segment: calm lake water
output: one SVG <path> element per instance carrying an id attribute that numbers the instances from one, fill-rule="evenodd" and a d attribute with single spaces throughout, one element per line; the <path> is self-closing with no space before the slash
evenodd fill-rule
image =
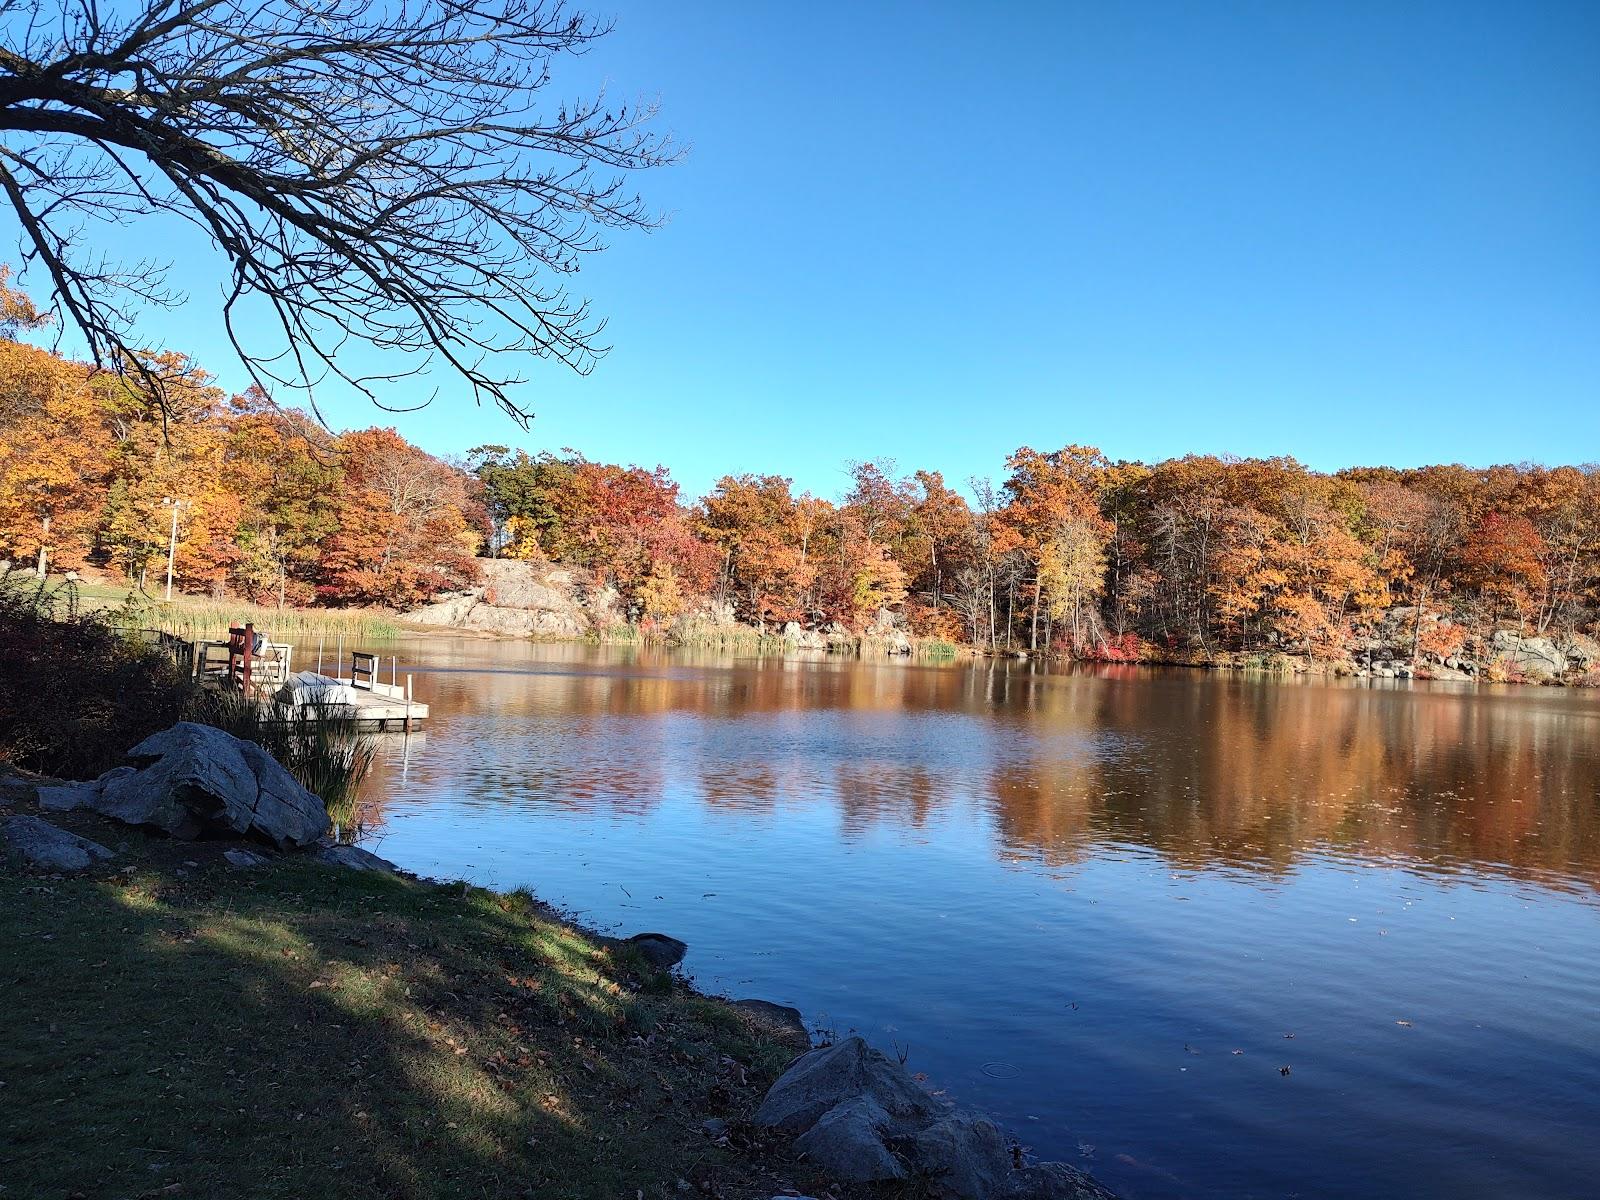
<path id="1" fill-rule="evenodd" d="M 415 871 L 503 888 L 520 885 L 617 933 L 664 930 L 691 944 L 685 967 L 708 990 L 795 1004 L 817 1028 L 859 1032 L 958 1098 L 987 1108 L 1040 1154 L 1082 1164 L 1129 1197 L 1595 1197 L 1600 1185 L 1600 695 L 1543 689 L 1467 690 L 1386 682 L 1285 683 L 1208 673 L 1121 668 L 1048 672 L 1019 663 L 927 666 L 763 659 L 443 639 L 403 643 L 398 655 L 434 715 L 424 736 L 391 743 L 371 790 L 383 802 L 381 852 Z"/>

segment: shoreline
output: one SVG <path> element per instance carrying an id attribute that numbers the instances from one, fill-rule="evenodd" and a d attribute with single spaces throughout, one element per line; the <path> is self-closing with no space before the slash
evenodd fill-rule
<path id="1" fill-rule="evenodd" d="M 418 876 L 375 859 L 337 863 L 232 837 L 188 841 L 148 833 L 87 810 L 43 811 L 36 789 L 59 782 L 0 764 L 0 823 L 37 818 L 111 852 L 77 871 L 25 866 L 0 838 L 0 935 L 33 948 L 30 972 L 0 987 L 15 1033 L 0 1050 L 0 1085 L 6 1088 L 4 1175 L 33 1194 L 110 1188 L 118 1194 L 244 1196 L 211 1164 L 228 1161 L 230 1175 L 286 1171 L 296 1197 L 441 1195 L 428 1181 L 477 1179 L 485 1195 L 525 1195 L 521 1187 L 493 1187 L 513 1164 L 581 1196 L 694 1194 L 748 1200 L 798 1193 L 861 1200 L 880 1194 L 857 1166 L 859 1147 L 837 1152 L 757 1116 L 803 1055 L 837 1045 L 869 1060 L 871 1085 L 924 1089 L 880 1053 L 814 1037 L 798 1011 L 766 1001 L 714 995 L 672 971 L 688 948 L 665 933 L 608 936 L 525 889 L 504 892 Z M 925 1121 L 977 1123 L 1017 1169 L 1004 1194 L 1052 1199 L 1111 1194 L 1062 1164 L 1023 1164 L 1015 1142 L 980 1114 L 946 1108 L 927 1091 Z M 579 1109 L 587 1115 L 561 1135 L 506 1136 L 507 1118 L 522 1131 Z M 118 1114 L 89 1153 L 77 1154 L 78 1129 Z M 150 1165 L 144 1146 L 187 1146 Z M 627 1138 L 637 1140 L 621 1164 L 602 1160 Z M 336 1125 L 331 1137 L 307 1136 L 306 1120 Z M 276 1149 L 292 1140 L 302 1161 L 286 1164 Z M 401 1163 L 382 1140 L 410 1142 Z M 487 1143 L 495 1146 L 488 1174 L 479 1169 Z M 907 1139 L 890 1158 L 921 1153 Z M 175 1037 L 140 1037 L 173 1025 Z"/>
<path id="2" fill-rule="evenodd" d="M 1001 662 L 1007 661 L 1102 668 L 1175 668 L 1276 678 L 1319 677 L 1384 681 L 1551 687 L 1585 690 L 1600 688 L 1600 679 L 1549 677 L 1487 678 L 1488 670 L 1478 663 L 1472 673 L 1437 674 L 1429 665 L 1370 668 L 1350 660 L 1317 659 L 1299 655 L 1267 656 L 1230 652 L 1209 660 L 1174 657 L 1148 658 L 1115 662 L 1043 651 L 1009 650 L 957 645 L 953 654 L 902 654 L 866 655 L 857 650 L 806 647 L 756 648 L 748 652 L 755 657 L 802 661 L 855 660 L 905 664 Z M 397 621 L 398 637 L 428 640 L 457 639 L 542 646 L 636 647 L 664 651 L 742 652 L 734 645 L 679 643 L 664 639 L 540 636 Z M 1273 658 L 1271 664 L 1242 661 L 1254 658 Z"/>

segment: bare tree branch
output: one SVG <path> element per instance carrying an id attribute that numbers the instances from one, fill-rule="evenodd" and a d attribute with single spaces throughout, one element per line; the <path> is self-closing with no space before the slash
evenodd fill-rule
<path id="1" fill-rule="evenodd" d="M 100 365 L 146 375 L 134 324 L 142 308 L 180 303 L 159 263 L 113 263 L 85 248 L 88 225 L 172 214 L 195 225 L 226 258 L 231 278 L 222 306 L 227 335 L 258 385 L 288 389 L 312 403 L 325 380 L 340 379 L 382 405 L 381 385 L 442 365 L 466 382 L 476 403 L 489 399 L 522 422 L 530 415 L 511 400 L 518 356 L 535 354 L 587 374 L 602 353 L 602 323 L 564 285 L 608 229 L 651 228 L 657 220 L 624 181 L 628 173 L 674 161 L 679 151 L 653 129 L 654 105 L 608 105 L 606 98 L 541 104 L 557 58 L 583 53 L 610 29 L 556 0 L 146 0 L 104 6 L 95 0 L 0 0 L 0 191 L 21 225 L 23 260 L 48 275 L 56 314 L 79 328 Z M 386 373 L 356 372 L 342 352 L 353 339 L 392 352 Z M 251 321 L 262 310 L 271 315 L 267 334 Z"/>

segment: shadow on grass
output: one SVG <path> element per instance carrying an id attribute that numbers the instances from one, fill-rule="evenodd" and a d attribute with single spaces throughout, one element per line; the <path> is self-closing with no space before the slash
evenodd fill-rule
<path id="1" fill-rule="evenodd" d="M 772 1180 L 700 1131 L 706 1116 L 747 1113 L 788 1055 L 731 1009 L 614 959 L 522 898 L 289 862 L 243 873 L 181 857 L 200 850 L 156 842 L 170 860 L 160 867 L 87 879 L 47 879 L 0 870 L 0 1163 L 0 1197 L 193 1195 L 210 1197 L 677 1196 L 684 1177 L 720 1196 L 772 1195 Z"/>

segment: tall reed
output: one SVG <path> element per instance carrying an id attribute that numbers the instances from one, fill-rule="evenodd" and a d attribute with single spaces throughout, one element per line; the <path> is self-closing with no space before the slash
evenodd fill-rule
<path id="1" fill-rule="evenodd" d="M 402 631 L 389 615 L 359 610 L 272 608 L 236 601 L 220 601 L 185 597 L 160 602 L 131 591 L 121 605 L 109 611 L 108 618 L 125 627 L 158 629 L 187 640 L 224 639 L 230 625 L 250 623 L 273 641 L 306 645 L 319 640 L 344 639 L 347 644 L 391 642 Z"/>
<path id="2" fill-rule="evenodd" d="M 322 798 L 332 819 L 344 830 L 361 825 L 361 784 L 371 769 L 377 750 L 377 739 L 361 731 L 357 720 L 344 706 L 319 702 L 297 704 L 281 699 L 257 701 L 235 692 L 206 688 L 199 691 L 191 702 L 187 719 L 210 725 L 263 747 L 305 787 Z"/>

